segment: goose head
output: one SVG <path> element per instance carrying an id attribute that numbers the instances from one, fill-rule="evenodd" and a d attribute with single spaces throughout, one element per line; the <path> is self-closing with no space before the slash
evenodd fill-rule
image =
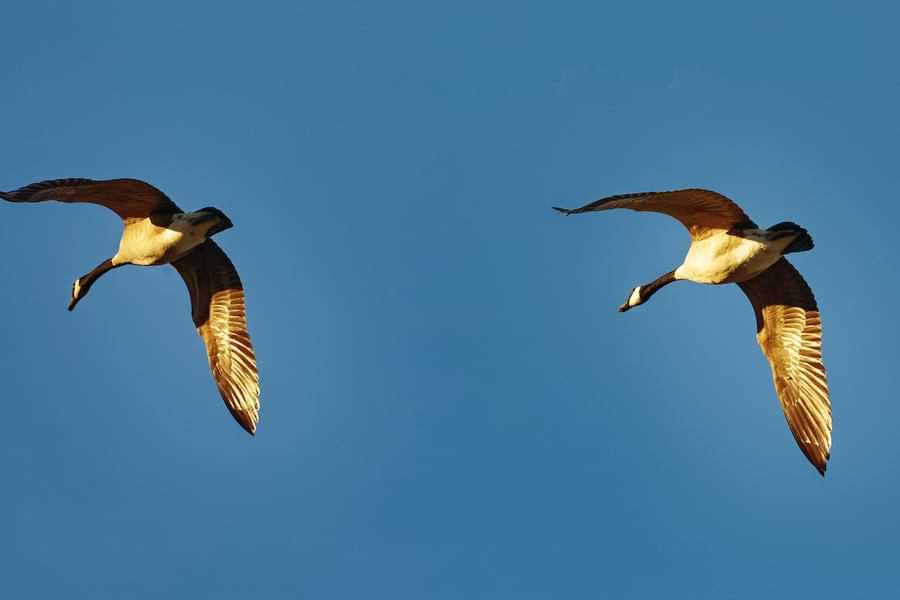
<path id="1" fill-rule="evenodd" d="M 626 302 L 619 307 L 619 312 L 624 312 L 642 304 L 646 301 L 646 298 L 642 298 L 641 291 L 642 286 L 637 286 L 630 292 Z"/>
<path id="2" fill-rule="evenodd" d="M 72 311 L 81 299 L 87 292 L 87 287 L 82 287 L 81 278 L 74 280 L 72 288 L 71 297 L 67 309 L 68 311 Z"/>
<path id="3" fill-rule="evenodd" d="M 193 213 L 192 223 L 196 225 L 208 222 L 209 226 L 206 236 L 211 237 L 216 234 L 233 227 L 233 223 L 221 210 L 214 207 L 205 207 Z"/>

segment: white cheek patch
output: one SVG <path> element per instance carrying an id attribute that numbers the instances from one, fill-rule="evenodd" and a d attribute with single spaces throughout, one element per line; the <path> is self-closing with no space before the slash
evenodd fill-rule
<path id="1" fill-rule="evenodd" d="M 628 301 L 628 306 L 631 307 L 637 306 L 641 303 L 640 292 L 640 286 L 633 289 L 633 291 Z"/>
<path id="2" fill-rule="evenodd" d="M 76 279 L 73 286 L 73 292 L 72 294 L 74 298 L 78 298 L 81 287 L 80 280 Z"/>

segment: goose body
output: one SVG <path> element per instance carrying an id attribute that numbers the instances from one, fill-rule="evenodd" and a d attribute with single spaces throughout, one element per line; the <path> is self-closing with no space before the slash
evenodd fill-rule
<path id="1" fill-rule="evenodd" d="M 772 232 L 756 229 L 747 229 L 738 231 L 718 233 L 692 243 L 682 265 L 675 270 L 675 279 L 704 284 L 717 284 L 736 283 L 753 278 L 772 266 L 782 255 L 784 250 L 792 240 L 791 236 L 778 235 L 782 232 Z"/>
<path id="2" fill-rule="evenodd" d="M 211 229 L 218 224 L 220 228 L 226 222 L 218 223 L 214 213 L 199 211 L 190 213 L 176 213 L 163 218 L 146 218 L 133 221 L 125 226 L 117 253 L 111 259 L 114 265 L 129 264 L 144 266 L 168 264 L 184 255 L 211 237 Z"/>
<path id="3" fill-rule="evenodd" d="M 669 192 L 651 192 L 607 197 L 576 209 L 553 208 L 565 215 L 621 208 L 667 214 L 681 222 L 691 235 L 692 241 L 682 265 L 647 284 L 634 287 L 618 311 L 624 312 L 645 303 L 661 288 L 675 281 L 685 280 L 703 284 L 738 284 L 751 302 L 757 321 L 757 340 L 771 367 L 776 391 L 790 429 L 800 449 L 823 476 L 830 456 L 832 423 L 830 401 L 825 370 L 821 355 L 821 323 L 814 295 L 802 277 L 783 255 L 811 250 L 814 242 L 805 229 L 791 222 L 780 223 L 762 230 L 733 202 L 721 194 L 706 190 L 688 189 Z"/>
<path id="4" fill-rule="evenodd" d="M 0 197 L 11 202 L 38 202 L 52 200 L 69 203 L 90 203 L 102 205 L 114 211 L 123 221 L 123 230 L 117 252 L 84 276 L 77 278 L 73 284 L 68 310 L 72 311 L 100 277 L 111 270 L 126 265 L 149 266 L 171 264 L 183 278 L 190 294 L 193 321 L 206 346 L 210 368 L 226 407 L 243 428 L 251 434 L 255 433 L 259 407 L 259 381 L 254 350 L 247 330 L 243 286 L 233 264 L 211 237 L 233 226 L 222 210 L 211 207 L 185 213 L 159 190 L 146 182 L 134 179 L 119 179 L 100 181 L 85 179 L 59 179 L 35 183 L 11 192 L 0 192 Z"/>

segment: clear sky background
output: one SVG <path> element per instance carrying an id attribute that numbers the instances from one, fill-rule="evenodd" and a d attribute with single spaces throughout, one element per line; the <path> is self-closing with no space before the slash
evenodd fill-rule
<path id="1" fill-rule="evenodd" d="M 236 225 L 217 238 L 242 273 L 262 381 L 261 420 L 255 439 L 243 432 L 222 406 L 191 320 L 188 295 L 174 268 L 124 268 L 105 276 L 71 315 L 65 311 L 72 281 L 115 252 L 121 225 L 113 213 L 94 206 L 0 204 L 3 405 L 0 594 L 4 598 L 204 598 L 427 599 L 892 597 L 900 593 L 900 446 L 897 442 L 897 180 L 900 91 L 898 11 L 887 3 L 803 2 L 407 2 L 235 3 L 11 2 L 2 2 L 0 190 L 58 177 L 137 177 L 156 184 L 185 209 L 217 205 Z M 788 219 L 809 228 L 817 248 L 792 259 L 819 297 L 834 413 L 834 447 L 828 474 L 823 480 L 798 450 L 783 420 L 748 302 L 736 286 L 673 285 L 625 316 L 615 311 L 631 289 L 679 265 L 690 240 L 678 223 L 664 216 L 623 211 L 564 218 L 549 206 L 578 206 L 607 194 L 704 186 L 727 194 L 764 227 Z"/>

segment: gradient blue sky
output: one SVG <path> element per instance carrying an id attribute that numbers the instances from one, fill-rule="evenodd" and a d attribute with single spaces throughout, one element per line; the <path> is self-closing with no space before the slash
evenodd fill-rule
<path id="1" fill-rule="evenodd" d="M 208 598 L 427 599 L 890 597 L 900 594 L 900 454 L 896 384 L 896 182 L 900 95 L 898 10 L 885 2 L 556 2 L 88 3 L 3 1 L 0 190 L 54 177 L 137 177 L 153 182 L 186 209 L 216 205 L 236 224 L 217 238 L 243 275 L 262 381 L 262 414 L 257 438 L 248 437 L 229 417 L 212 382 L 181 279 L 172 268 L 123 268 L 105 277 L 72 315 L 65 311 L 72 281 L 115 251 L 120 227 L 114 215 L 94 206 L 0 204 L 4 406 L 0 596 L 7 598 Z M 815 236 L 816 250 L 793 259 L 820 299 L 835 421 L 833 457 L 825 480 L 806 462 L 788 432 L 754 336 L 754 317 L 739 288 L 675 284 L 626 316 L 615 311 L 630 290 L 679 264 L 689 240 L 679 225 L 663 216 L 621 212 L 563 218 L 550 205 L 576 206 L 610 193 L 708 187 L 732 196 L 759 224 L 798 221 Z"/>

